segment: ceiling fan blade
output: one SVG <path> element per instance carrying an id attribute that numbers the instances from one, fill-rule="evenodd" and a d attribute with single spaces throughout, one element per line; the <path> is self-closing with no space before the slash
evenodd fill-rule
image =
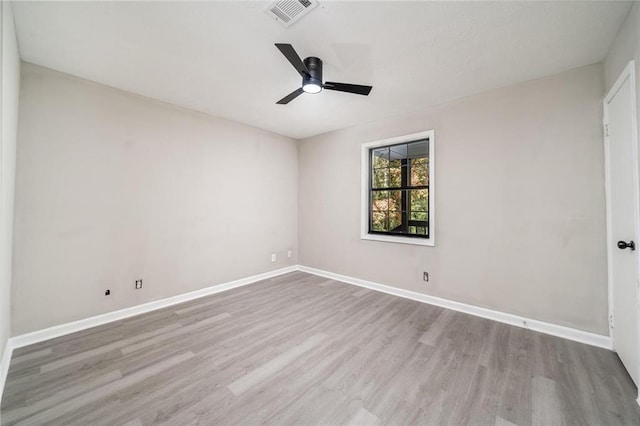
<path id="1" fill-rule="evenodd" d="M 293 66 L 304 79 L 310 77 L 310 73 L 299 56 L 296 52 L 291 44 L 286 44 L 276 43 L 275 45 Z"/>
<path id="2" fill-rule="evenodd" d="M 287 104 L 294 99 L 304 92 L 302 88 L 298 88 L 277 102 L 277 104 L 283 104 L 281 105 Z"/>
<path id="3" fill-rule="evenodd" d="M 343 83 L 333 82 L 326 82 L 323 86 L 325 89 L 345 92 L 363 95 L 369 95 L 370 91 L 372 90 L 372 86 L 359 85 Z"/>

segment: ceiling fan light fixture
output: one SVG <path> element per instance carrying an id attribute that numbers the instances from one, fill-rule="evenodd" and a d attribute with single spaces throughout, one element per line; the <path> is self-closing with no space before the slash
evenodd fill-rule
<path id="1" fill-rule="evenodd" d="M 305 93 L 316 94 L 322 91 L 322 86 L 317 83 L 313 82 L 305 82 L 302 88 Z"/>

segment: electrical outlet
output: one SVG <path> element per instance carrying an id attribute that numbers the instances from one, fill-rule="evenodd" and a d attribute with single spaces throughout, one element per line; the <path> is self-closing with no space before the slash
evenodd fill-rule
<path id="1" fill-rule="evenodd" d="M 277 257 L 276 254 L 277 253 L 273 253 L 271 256 L 271 262 L 276 262 Z"/>
<path id="2" fill-rule="evenodd" d="M 140 279 L 135 281 L 135 289 L 142 289 L 143 282 L 142 279 Z"/>
<path id="3" fill-rule="evenodd" d="M 287 257 L 290 258 L 292 257 L 292 252 L 290 249 L 287 253 Z"/>
<path id="4" fill-rule="evenodd" d="M 428 282 L 429 280 L 429 276 L 428 272 L 423 272 L 423 281 Z"/>

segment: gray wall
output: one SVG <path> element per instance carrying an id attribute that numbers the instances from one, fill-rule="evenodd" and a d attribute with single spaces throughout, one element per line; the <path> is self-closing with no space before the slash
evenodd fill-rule
<path id="1" fill-rule="evenodd" d="M 20 334 L 257 274 L 296 263 L 298 171 L 296 141 L 247 126 L 181 109 L 23 62 L 16 192 L 15 252 L 13 290 L 13 334 Z M 144 290 L 134 290 L 134 279 L 144 278 Z M 276 251 L 279 260 L 272 264 L 270 254 Z M 286 251 L 292 249 L 295 255 L 287 260 Z M 108 287 L 113 295 L 103 296 Z"/>
<path id="2" fill-rule="evenodd" d="M 19 88 L 20 88 L 20 62 L 11 6 L 11 2 L 2 2 L 0 9 L 2 13 L 2 24 L 0 33 L 2 39 L 1 70 L 1 101 L 0 128 L 2 128 L 0 146 L 1 171 L 0 178 L 0 361 L 4 352 L 7 340 L 11 332 L 11 314 L 10 310 L 12 265 L 12 242 L 14 207 L 14 191 L 16 156 Z"/>
<path id="3" fill-rule="evenodd" d="M 496 90 L 404 116 L 326 134 L 302 141 L 299 148 L 299 239 L 301 264 L 329 271 L 605 335 L 608 334 L 602 115 L 604 73 L 602 64 L 596 64 L 543 79 Z M 428 247 L 360 240 L 360 143 L 428 130 L 435 129 L 436 159 L 436 247 Z M 428 286 L 422 280 L 422 271 L 429 271 L 431 280 Z"/>
<path id="4" fill-rule="evenodd" d="M 636 84 L 636 104 L 640 99 L 640 85 L 637 80 L 640 73 L 640 4 L 635 2 L 629 13 L 604 62 L 605 72 L 605 83 L 606 93 L 610 90 L 629 61 L 635 60 Z M 637 122 L 640 126 L 640 108 L 637 108 Z"/>
<path id="5" fill-rule="evenodd" d="M 638 104 L 640 101 L 640 85 L 638 81 L 638 75 L 640 75 L 640 4 L 635 2 L 627 17 L 604 62 L 606 82 L 606 92 L 608 93 L 629 61 L 635 60 L 636 86 L 636 101 L 637 125 L 640 126 L 640 108 Z M 638 135 L 640 135 L 640 127 L 638 129 Z M 637 161 L 640 163 L 640 156 Z"/>
<path id="6" fill-rule="evenodd" d="M 636 60 L 636 67 L 640 67 L 640 5 L 636 1 L 632 7 L 604 62 L 605 71 L 606 89 L 611 88 L 624 68 L 630 60 Z M 640 72 L 637 68 L 636 73 Z"/>

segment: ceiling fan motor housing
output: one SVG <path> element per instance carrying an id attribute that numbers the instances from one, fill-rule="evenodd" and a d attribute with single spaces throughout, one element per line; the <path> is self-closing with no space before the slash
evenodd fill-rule
<path id="1" fill-rule="evenodd" d="M 322 87 L 323 83 L 322 75 L 323 69 L 322 64 L 322 60 L 316 57 L 308 57 L 303 61 L 309 72 L 310 76 L 309 78 L 303 77 L 303 86 L 306 84 L 314 84 Z"/>

